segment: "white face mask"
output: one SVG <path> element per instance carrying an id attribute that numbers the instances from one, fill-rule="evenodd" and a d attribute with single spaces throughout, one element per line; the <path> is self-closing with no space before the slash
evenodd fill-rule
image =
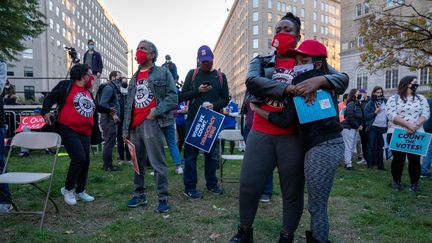
<path id="1" fill-rule="evenodd" d="M 314 69 L 314 64 L 300 64 L 302 65 L 298 65 L 294 66 L 293 71 L 294 71 L 294 75 L 297 76 L 298 76 L 306 72 L 310 71 Z"/>

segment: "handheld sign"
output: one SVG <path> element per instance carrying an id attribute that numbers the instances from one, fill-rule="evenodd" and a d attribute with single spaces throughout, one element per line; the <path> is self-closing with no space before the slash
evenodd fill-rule
<path id="1" fill-rule="evenodd" d="M 195 117 L 188 133 L 184 142 L 208 153 L 211 149 L 219 133 L 223 123 L 225 116 L 210 109 L 207 109 L 201 106 L 198 111 Z"/>
<path id="2" fill-rule="evenodd" d="M 15 130 L 16 133 L 21 132 L 23 131 L 24 127 L 27 127 L 31 130 L 38 130 L 43 128 L 45 124 L 45 121 L 43 117 L 39 115 L 35 115 L 37 116 L 21 116 L 20 119 L 19 127 Z"/>
<path id="3" fill-rule="evenodd" d="M 126 142 L 129 152 L 131 156 L 131 160 L 132 160 L 135 172 L 139 175 L 140 175 L 139 165 L 138 164 L 136 152 L 135 146 L 131 141 L 127 139 Z"/>
<path id="4" fill-rule="evenodd" d="M 305 101 L 305 97 L 299 96 L 294 97 L 294 102 L 297 112 L 300 124 L 302 124 L 324 119 L 326 118 L 333 117 L 337 115 L 335 106 L 334 105 L 333 100 L 329 92 L 322 90 L 318 90 L 317 93 L 316 100 L 314 104 L 307 104 Z"/>
<path id="5" fill-rule="evenodd" d="M 394 131 L 392 138 L 390 142 L 390 149 L 392 150 L 404 152 L 417 155 L 426 156 L 432 136 L 431 134 L 422 132 L 416 132 L 409 135 L 406 130 L 398 128 L 397 127 Z"/>

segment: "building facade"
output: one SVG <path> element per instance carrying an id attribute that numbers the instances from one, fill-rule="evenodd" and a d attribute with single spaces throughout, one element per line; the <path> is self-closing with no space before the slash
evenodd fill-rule
<path id="1" fill-rule="evenodd" d="M 426 92 L 430 90 L 429 83 L 432 82 L 432 69 L 427 68 L 415 71 L 410 71 L 409 68 L 402 66 L 381 70 L 371 74 L 361 62 L 361 48 L 363 45 L 363 38 L 359 34 L 360 23 L 361 19 L 374 11 L 392 11 L 392 13 L 401 16 L 406 14 L 406 8 L 399 7 L 396 1 L 390 0 L 380 0 L 374 1 L 357 0 L 353 1 L 342 1 L 341 5 L 342 13 L 341 40 L 341 70 L 349 75 L 350 79 L 350 83 L 347 92 L 353 88 L 362 88 L 368 91 L 369 94 L 375 86 L 380 86 L 384 88 L 386 97 L 396 92 L 398 84 L 401 78 L 407 75 L 414 75 L 418 77 L 420 86 L 418 90 L 421 92 Z M 432 11 L 432 1 L 410 1 L 419 9 L 428 9 Z"/>
<path id="2" fill-rule="evenodd" d="M 215 59 L 215 67 L 219 68 L 226 73 L 229 83 L 230 93 L 236 102 L 240 104 L 242 103 L 246 88 L 244 84 L 247 72 L 248 64 L 252 58 L 258 55 L 265 55 L 271 53 L 274 49 L 271 45 L 276 23 L 288 12 L 292 12 L 302 20 L 301 34 L 302 40 L 307 39 L 317 39 L 324 43 L 328 49 L 328 60 L 331 65 L 337 69 L 340 68 L 339 54 L 340 46 L 340 0 L 235 0 L 214 49 Z"/>
<path id="3" fill-rule="evenodd" d="M 82 59 L 84 54 L 87 49 L 87 41 L 92 38 L 96 44 L 95 50 L 101 53 L 104 66 L 102 77 L 107 77 L 111 71 L 118 70 L 127 74 L 128 68 L 128 44 L 125 36 L 112 17 L 109 11 L 104 5 L 103 0 L 96 0 L 92 1 L 84 0 L 39 0 L 40 11 L 46 16 L 47 29 L 39 37 L 25 42 L 26 48 L 21 55 L 17 56 L 18 61 L 14 62 L 8 63 L 8 78 L 16 87 L 17 95 L 26 100 L 34 100 L 41 96 L 43 92 L 51 90 L 60 80 L 65 78 L 71 64 L 71 59 L 64 47 L 74 47 L 78 53 L 78 57 Z"/>

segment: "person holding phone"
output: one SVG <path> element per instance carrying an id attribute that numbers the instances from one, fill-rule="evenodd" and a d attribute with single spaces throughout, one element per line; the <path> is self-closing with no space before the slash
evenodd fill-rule
<path id="1" fill-rule="evenodd" d="M 213 54 L 211 50 L 208 46 L 203 45 L 198 50 L 197 57 L 199 64 L 199 68 L 190 70 L 186 76 L 184 85 L 180 94 L 180 101 L 189 101 L 186 123 L 186 135 L 190 129 L 193 121 L 200 106 L 202 105 L 208 109 L 212 109 L 219 112 L 223 107 L 227 106 L 229 101 L 228 84 L 225 74 L 213 68 Z M 184 195 L 191 199 L 201 199 L 204 195 L 196 189 L 197 181 L 197 168 L 196 163 L 199 150 L 191 145 L 185 144 L 184 187 Z M 209 153 L 204 153 L 205 157 L 205 172 L 206 186 L 208 191 L 215 195 L 219 195 L 223 193 L 218 184 L 218 180 L 216 176 L 216 171 L 218 164 L 218 157 L 219 155 L 217 143 L 215 143 Z"/>
<path id="2" fill-rule="evenodd" d="M 383 160 L 383 149 L 384 143 L 383 134 L 385 134 L 387 130 L 387 117 L 385 112 L 386 108 L 386 100 L 384 96 L 384 92 L 382 87 L 376 85 L 372 92 L 372 97 L 366 105 L 364 110 L 365 128 L 368 133 L 367 158 L 367 167 L 372 168 L 376 165 L 379 170 L 385 170 Z"/>

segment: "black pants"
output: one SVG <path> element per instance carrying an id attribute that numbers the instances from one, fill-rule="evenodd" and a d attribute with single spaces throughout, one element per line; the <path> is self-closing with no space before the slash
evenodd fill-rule
<path id="1" fill-rule="evenodd" d="M 365 131 L 365 129 L 363 129 L 359 131 L 360 138 L 361 142 L 362 150 L 362 155 L 363 159 L 367 161 L 368 145 L 368 132 Z"/>
<path id="2" fill-rule="evenodd" d="M 417 184 L 419 181 L 421 170 L 420 159 L 420 155 L 411 154 L 403 152 L 392 150 L 393 158 L 391 165 L 391 169 L 392 173 L 393 181 L 398 182 L 400 183 L 406 158 L 407 156 L 408 158 L 408 170 L 410 178 L 410 183 L 413 184 Z M 388 142 L 390 143 L 391 138 L 391 134 L 389 134 L 388 137 Z"/>
<path id="3" fill-rule="evenodd" d="M 89 156 L 90 148 L 90 136 L 85 136 L 78 133 L 68 127 L 61 124 L 57 123 L 56 128 L 57 133 L 61 136 L 63 145 L 68 153 L 71 160 L 65 183 L 65 190 L 71 190 L 75 188 L 75 192 L 79 193 L 84 191 L 86 186 L 90 160 Z"/>
<path id="4" fill-rule="evenodd" d="M 125 160 L 125 153 L 126 155 L 126 160 L 129 161 L 131 160 L 131 157 L 128 149 L 124 143 L 123 144 L 122 129 L 123 124 L 122 122 L 118 124 L 117 129 L 117 147 L 119 158 L 119 160 Z"/>
<path id="5" fill-rule="evenodd" d="M 182 125 L 176 124 L 177 137 L 178 139 L 177 143 L 179 152 L 181 153 L 183 148 L 184 143 L 186 135 L 186 129 L 185 124 Z"/>
<path id="6" fill-rule="evenodd" d="M 384 141 L 383 134 L 385 134 L 387 129 L 388 128 L 384 127 L 371 126 L 370 130 L 368 132 L 368 146 L 367 144 L 368 149 L 367 154 L 368 154 L 367 159 L 367 165 L 370 169 L 371 168 L 375 165 L 377 165 L 379 169 L 384 169 L 383 156 L 383 151 Z"/>

